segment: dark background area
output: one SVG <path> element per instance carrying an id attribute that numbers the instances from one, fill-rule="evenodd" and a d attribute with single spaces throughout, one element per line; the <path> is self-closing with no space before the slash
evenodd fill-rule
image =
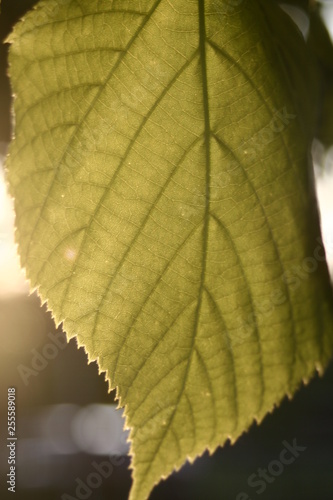
<path id="1" fill-rule="evenodd" d="M 41 353 L 50 340 L 49 333 L 57 333 L 51 317 L 36 296 L 17 295 L 0 300 L 0 383 L 1 445 L 0 450 L 1 498 L 13 498 L 7 490 L 6 475 L 8 471 L 6 442 L 7 434 L 6 420 L 8 387 L 16 387 L 17 443 L 17 491 L 14 497 L 19 500 L 61 499 L 65 493 L 75 498 L 76 477 L 85 482 L 89 474 L 94 472 L 92 461 L 100 462 L 109 458 L 80 451 L 55 452 L 41 431 L 46 411 L 57 408 L 75 413 L 78 409 L 94 404 L 114 404 L 114 393 L 108 394 L 104 375 L 99 375 L 96 363 L 88 365 L 84 349 L 78 349 L 74 340 L 56 354 L 39 373 L 22 375 L 22 366 L 31 368 L 34 352 Z M 246 500 L 246 496 L 239 495 L 242 491 L 248 494 L 250 499 L 277 500 L 333 500 L 333 363 L 322 378 L 317 376 L 306 386 L 302 386 L 292 401 L 285 399 L 279 408 L 267 416 L 260 426 L 254 425 L 232 446 L 228 443 L 209 457 L 207 452 L 192 465 L 187 465 L 155 488 L 149 500 Z M 271 483 L 261 495 L 247 484 L 249 476 L 264 468 L 273 460 L 278 460 L 285 440 L 291 444 L 294 439 L 307 449 Z M 86 497 L 95 500 L 126 500 L 131 483 L 130 460 L 125 456 L 122 465 L 114 467 L 113 473 Z M 8 46 L 1 44 L 0 49 L 0 143 L 8 143 L 10 139 L 10 86 L 6 75 Z M 4 40 L 13 25 L 36 2 L 27 0 L 3 0 L 0 21 L 0 39 Z M 59 416 L 51 428 L 51 438 L 59 443 L 67 437 L 70 442 L 69 418 Z M 59 337 L 65 335 L 58 329 Z"/>

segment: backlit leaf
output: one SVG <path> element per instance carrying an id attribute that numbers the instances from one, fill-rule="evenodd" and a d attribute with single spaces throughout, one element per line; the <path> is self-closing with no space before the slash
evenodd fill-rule
<path id="1" fill-rule="evenodd" d="M 15 99 L 15 134 L 7 164 L 10 188 L 15 200 L 17 239 L 22 264 L 32 285 L 52 310 L 57 323 L 62 322 L 69 338 L 75 336 L 117 390 L 131 430 L 131 450 L 134 481 L 131 500 L 147 499 L 153 486 L 185 462 L 224 443 L 229 438 L 233 441 L 256 420 L 260 421 L 286 394 L 291 395 L 301 382 L 326 365 L 332 353 L 332 294 L 321 240 L 308 153 L 313 116 L 305 102 L 303 111 L 295 96 L 306 96 L 308 91 L 297 92 L 302 80 L 286 74 L 285 39 L 278 44 L 279 27 L 290 20 L 273 2 L 206 0 L 44 0 L 18 24 L 10 38 L 11 77 Z M 290 38 L 297 41 L 297 53 L 304 59 L 305 42 L 290 22 Z M 277 23 L 275 35 L 270 37 L 269 21 Z"/>

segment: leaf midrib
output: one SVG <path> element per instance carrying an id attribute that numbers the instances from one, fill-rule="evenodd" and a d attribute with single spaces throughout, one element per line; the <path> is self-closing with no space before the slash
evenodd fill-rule
<path id="1" fill-rule="evenodd" d="M 205 152 L 206 180 L 205 209 L 203 231 L 203 258 L 198 303 L 196 314 L 194 330 L 194 342 L 197 331 L 202 301 L 202 297 L 204 288 L 207 260 L 208 241 L 209 231 L 210 194 L 211 160 L 211 153 L 210 149 L 211 133 L 210 121 L 209 100 L 207 70 L 206 53 L 206 37 L 205 14 L 205 0 L 198 0 L 199 30 L 199 46 L 202 76 L 203 96 L 204 120 Z"/>
<path id="2" fill-rule="evenodd" d="M 183 395 L 194 353 L 196 352 L 195 344 L 197 335 L 203 295 L 205 284 L 209 229 L 210 195 L 211 160 L 210 145 L 211 135 L 208 84 L 206 54 L 206 36 L 205 13 L 205 0 L 198 0 L 199 42 L 200 63 L 202 76 L 203 106 L 204 118 L 205 154 L 206 180 L 206 185 L 205 208 L 203 223 L 203 230 L 202 255 L 203 257 L 199 291 L 197 305 L 195 313 L 192 342 L 191 351 L 189 354 L 182 385 L 179 391 L 178 396 L 168 423 L 165 427 L 154 454 L 157 455 L 168 432 L 171 428 L 173 420 L 176 414 L 178 406 Z M 145 473 L 146 476 L 152 468 L 153 461 L 149 461 Z"/>

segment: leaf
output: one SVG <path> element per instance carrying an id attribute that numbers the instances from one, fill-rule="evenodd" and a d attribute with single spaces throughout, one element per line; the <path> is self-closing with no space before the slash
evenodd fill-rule
<path id="1" fill-rule="evenodd" d="M 185 462 L 229 440 L 233 441 L 256 420 L 260 421 L 287 393 L 290 397 L 301 382 L 326 365 L 332 354 L 332 294 L 321 240 L 308 152 L 311 124 L 296 112 L 294 80 L 287 82 L 283 58 L 277 57 L 276 38 L 270 36 L 267 19 L 274 19 L 278 27 L 287 17 L 272 3 L 269 13 L 263 2 L 164 0 L 119 1 L 87 0 L 42 1 L 15 29 L 10 38 L 11 79 L 15 96 L 15 135 L 7 165 L 11 192 L 15 199 L 18 249 L 29 280 L 52 310 L 57 323 L 63 322 L 69 339 L 74 336 L 107 375 L 111 388 L 117 386 L 120 406 L 124 406 L 131 439 L 133 477 L 132 500 L 147 499 L 153 486 Z"/>

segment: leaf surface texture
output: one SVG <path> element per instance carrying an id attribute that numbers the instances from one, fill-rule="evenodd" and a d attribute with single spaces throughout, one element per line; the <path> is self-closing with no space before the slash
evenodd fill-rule
<path id="1" fill-rule="evenodd" d="M 184 462 L 239 436 L 256 418 L 259 422 L 287 394 L 291 395 L 303 380 L 326 364 L 332 353 L 332 296 L 321 239 L 308 157 L 309 132 L 294 96 L 293 82 L 286 82 L 283 58 L 277 56 L 276 42 L 267 35 L 267 8 L 252 0 L 230 7 L 230 2 L 195 0 L 64 0 L 57 2 L 41 2 L 15 29 L 11 36 L 10 69 L 15 96 L 15 135 L 7 164 L 9 184 L 15 201 L 18 246 L 22 263 L 33 288 L 37 288 L 43 300 L 47 300 L 57 322 L 62 322 L 69 338 L 75 336 L 118 392 L 130 429 L 133 476 L 132 500 L 144 500 L 156 483 Z M 278 22 L 284 23 L 285 15 L 276 8 Z"/>

